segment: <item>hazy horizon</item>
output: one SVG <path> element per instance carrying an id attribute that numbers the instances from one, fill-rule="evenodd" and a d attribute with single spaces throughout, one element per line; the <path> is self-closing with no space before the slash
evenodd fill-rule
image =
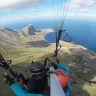
<path id="1" fill-rule="evenodd" d="M 0 2 L 0 26 L 1 26 L 12 23 L 22 22 L 26 22 L 32 20 L 34 21 L 38 20 L 42 20 L 46 19 L 47 20 L 51 18 L 52 20 L 52 18 L 58 20 L 58 18 L 61 18 L 66 17 L 65 19 L 72 18 L 74 19 L 78 18 L 76 19 L 87 19 L 85 18 L 94 19 L 95 21 L 96 15 L 95 11 L 96 7 L 96 1 L 94 0 L 13 0 L 15 1 L 11 0 L 4 0 Z"/>

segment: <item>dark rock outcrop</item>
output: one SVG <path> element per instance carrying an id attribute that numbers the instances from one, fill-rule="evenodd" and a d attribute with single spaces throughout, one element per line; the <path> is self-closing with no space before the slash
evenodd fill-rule
<path id="1" fill-rule="evenodd" d="M 22 29 L 21 30 L 22 34 L 25 36 L 31 35 L 35 35 L 36 30 L 32 24 L 29 24 L 28 26 Z"/>

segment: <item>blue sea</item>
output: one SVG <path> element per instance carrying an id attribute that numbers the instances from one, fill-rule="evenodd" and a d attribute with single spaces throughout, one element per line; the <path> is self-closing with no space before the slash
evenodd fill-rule
<path id="1" fill-rule="evenodd" d="M 72 42 L 73 42 L 80 45 L 84 46 L 89 49 L 95 52 L 96 52 L 96 20 L 92 19 L 74 19 L 76 20 L 67 19 L 64 23 L 63 29 L 66 29 L 67 30 L 67 34 L 72 38 Z M 24 22 L 20 22 L 12 24 L 4 25 L 7 27 L 13 29 L 19 29 L 19 30 L 26 26 L 28 26 L 28 24 L 33 24 L 36 29 L 51 28 L 55 30 L 56 30 L 56 24 L 59 24 L 57 20 L 55 23 L 54 19 L 44 19 L 42 20 L 36 20 Z M 52 32 L 50 33 L 45 36 L 46 40 L 47 40 L 51 43 L 55 42 L 55 32 Z M 63 33 L 61 38 L 62 40 L 65 35 L 65 33 Z M 67 40 L 70 38 L 66 37 L 66 41 Z"/>

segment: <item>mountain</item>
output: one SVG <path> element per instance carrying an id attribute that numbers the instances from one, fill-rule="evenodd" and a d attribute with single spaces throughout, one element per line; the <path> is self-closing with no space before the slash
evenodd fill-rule
<path id="1" fill-rule="evenodd" d="M 22 29 L 18 31 L 19 38 L 23 41 L 22 43 L 24 44 L 25 42 L 25 44 L 29 42 L 37 41 L 41 41 L 41 43 L 44 39 L 46 42 L 45 38 L 45 35 L 49 33 L 49 32 L 53 32 L 53 29 L 49 28 L 36 30 L 32 24 L 29 24 L 29 25 Z M 45 43 L 49 44 L 48 43 L 48 42 Z M 44 42 L 43 41 L 43 43 L 44 43 Z"/>
<path id="2" fill-rule="evenodd" d="M 35 35 L 36 30 L 32 24 L 29 24 L 28 26 L 20 30 L 24 36 L 33 35 Z"/>
<path id="3" fill-rule="evenodd" d="M 17 43 L 19 39 L 18 34 L 17 32 L 11 29 L 4 27 L 3 26 L 0 30 L 0 44 L 3 45 L 13 45 Z"/>
<path id="4" fill-rule="evenodd" d="M 41 42 L 45 43 L 42 41 L 44 40 L 47 42 L 44 42 L 48 44 L 46 45 L 50 45 L 48 43 L 45 39 L 46 38 L 44 38 L 47 33 L 52 32 L 53 32 L 53 30 L 49 28 L 39 30 L 38 32 L 31 23 L 30 25 L 29 23 L 29 25 L 24 28 L 23 28 L 20 30 L 15 31 L 11 29 L 4 27 L 3 26 L 0 30 L 0 44 L 3 45 L 16 45 L 21 44 L 25 45 L 28 44 L 29 42 L 36 41 L 40 41 L 41 39 Z M 30 44 L 34 44 L 32 43 L 30 43 Z"/>
<path id="5" fill-rule="evenodd" d="M 6 27 L 2 27 L 1 29 L 2 31 L 6 31 L 17 32 L 13 30 Z"/>

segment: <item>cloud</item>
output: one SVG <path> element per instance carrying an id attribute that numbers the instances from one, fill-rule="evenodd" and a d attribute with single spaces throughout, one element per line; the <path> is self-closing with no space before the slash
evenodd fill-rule
<path id="1" fill-rule="evenodd" d="M 31 9 L 30 12 L 38 13 L 43 12 L 45 11 L 42 9 Z"/>
<path id="2" fill-rule="evenodd" d="M 33 5 L 41 3 L 47 0 L 3 0 L 1 1 L 0 2 L 0 11 L 4 12 L 12 10 L 24 8 L 33 6 Z"/>
<path id="3" fill-rule="evenodd" d="M 79 12 L 86 13 L 88 13 L 88 9 L 87 8 L 83 8 L 79 10 Z"/>
<path id="4" fill-rule="evenodd" d="M 69 4 L 69 10 L 74 11 L 79 10 L 81 12 L 86 12 L 84 13 L 88 12 L 88 8 L 93 6 L 95 4 L 96 0 L 71 0 L 67 2 L 62 6 L 65 6 L 65 9 Z"/>
<path id="5" fill-rule="evenodd" d="M 41 12 L 41 10 L 39 9 L 31 9 L 30 12 Z"/>

